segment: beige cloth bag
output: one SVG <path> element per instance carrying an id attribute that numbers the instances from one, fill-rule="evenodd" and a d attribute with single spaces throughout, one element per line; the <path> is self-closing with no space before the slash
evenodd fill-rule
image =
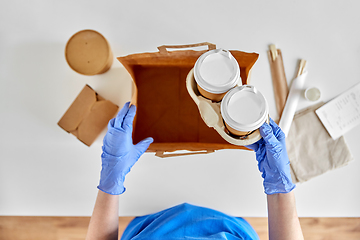
<path id="1" fill-rule="evenodd" d="M 336 140 L 333 140 L 328 133 L 314 111 L 325 103 L 319 103 L 297 113 L 294 117 L 286 142 L 288 154 L 290 160 L 291 172 L 293 183 L 304 182 L 312 178 L 320 175 L 326 172 L 346 165 L 354 159 L 345 141 L 344 137 L 341 137 Z"/>

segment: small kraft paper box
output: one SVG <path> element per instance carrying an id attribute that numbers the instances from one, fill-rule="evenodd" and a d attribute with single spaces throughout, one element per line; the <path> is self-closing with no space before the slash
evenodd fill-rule
<path id="1" fill-rule="evenodd" d="M 106 100 L 94 91 L 89 85 L 85 85 L 85 86 L 68 109 L 62 117 L 58 123 L 59 126 L 69 133 L 73 134 L 75 136 L 82 142 L 86 145 L 90 146 L 101 132 L 107 125 L 110 119 L 113 118 L 118 110 L 118 106 L 107 100 Z"/>

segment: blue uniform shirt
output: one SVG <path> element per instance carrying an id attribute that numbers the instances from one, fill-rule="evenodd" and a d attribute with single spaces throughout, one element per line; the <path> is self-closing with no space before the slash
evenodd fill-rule
<path id="1" fill-rule="evenodd" d="M 248 222 L 242 218 L 232 217 L 220 212 L 210 209 L 202 207 L 198 207 L 190 204 L 184 203 L 157 213 L 141 217 L 137 217 L 128 225 L 121 238 L 123 240 L 134 239 L 132 240 L 145 239 L 232 239 L 245 239 L 258 240 L 259 238 L 255 231 Z"/>

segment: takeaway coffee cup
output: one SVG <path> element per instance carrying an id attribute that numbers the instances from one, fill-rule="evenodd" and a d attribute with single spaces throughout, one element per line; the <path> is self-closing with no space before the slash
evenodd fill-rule
<path id="1" fill-rule="evenodd" d="M 229 51 L 222 49 L 217 49 L 208 51 L 200 56 L 196 62 L 194 68 L 194 77 L 197 84 L 197 87 L 201 95 L 215 102 L 221 101 L 225 94 L 231 89 L 238 85 L 240 81 L 240 69 L 238 63 Z"/>
<path id="2" fill-rule="evenodd" d="M 249 135 L 255 131 L 267 120 L 268 116 L 268 106 L 267 102 L 265 98 L 254 86 L 248 85 L 244 85 L 232 89 L 225 95 L 221 103 L 221 114 L 227 129 L 231 134 L 241 137 L 245 137 Z"/>

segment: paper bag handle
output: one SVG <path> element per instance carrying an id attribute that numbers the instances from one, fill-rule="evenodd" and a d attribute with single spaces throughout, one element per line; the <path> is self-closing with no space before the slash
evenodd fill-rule
<path id="1" fill-rule="evenodd" d="M 185 153 L 179 153 L 165 154 L 165 151 L 156 151 L 155 156 L 163 158 L 173 157 L 180 156 L 192 155 L 201 154 L 207 154 L 215 152 L 215 150 L 208 150 L 204 151 L 198 152 L 193 151 L 195 152 Z"/>
<path id="2" fill-rule="evenodd" d="M 202 46 L 208 46 L 209 51 L 210 50 L 212 50 L 216 49 L 216 45 L 208 42 L 204 42 L 195 44 L 181 45 L 163 45 L 158 47 L 159 52 L 164 54 L 169 52 L 166 50 L 169 48 L 190 48 Z"/>

